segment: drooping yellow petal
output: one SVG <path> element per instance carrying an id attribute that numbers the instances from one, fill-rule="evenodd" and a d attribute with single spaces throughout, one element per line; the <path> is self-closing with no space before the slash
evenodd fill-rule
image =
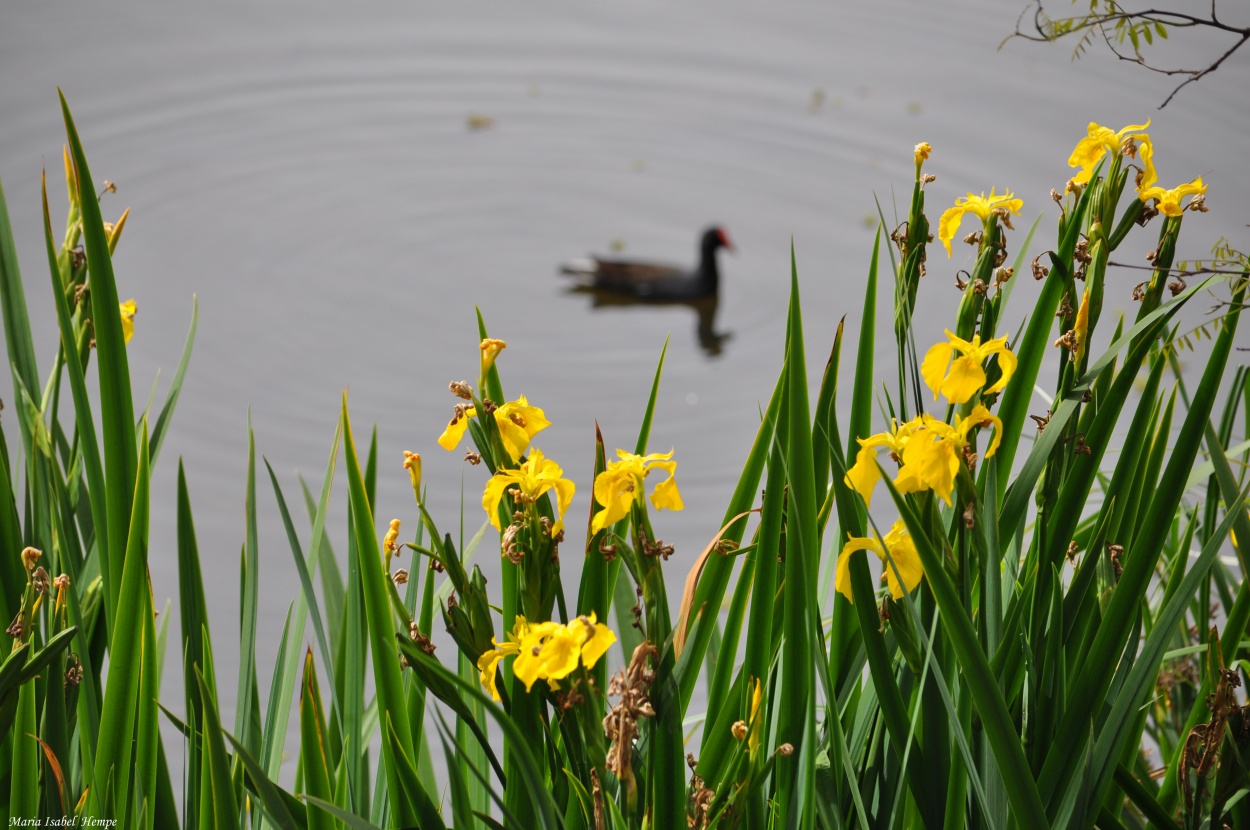
<path id="1" fill-rule="evenodd" d="M 458 407 L 455 414 L 436 442 L 447 451 L 453 451 L 462 439 L 468 424 L 468 418 L 476 417 L 476 407 Z"/>
<path id="2" fill-rule="evenodd" d="M 901 599 L 904 593 L 910 593 L 919 583 L 923 577 L 924 571 L 915 543 L 902 520 L 897 520 L 884 539 L 884 546 L 889 555 L 888 560 L 883 556 L 885 579 L 895 601 Z M 898 581 L 901 575 L 903 582 Z"/>
<path id="3" fill-rule="evenodd" d="M 955 347 L 949 342 L 945 343 L 939 342 L 929 349 L 922 363 L 921 372 L 923 378 L 934 394 L 934 401 L 938 399 L 943 381 L 945 377 Z M 951 336 L 948 330 L 947 335 Z"/>
<path id="4" fill-rule="evenodd" d="M 681 496 L 674 478 L 669 477 L 658 484 L 650 498 L 653 505 L 659 510 L 667 509 L 677 511 L 682 510 L 684 506 Z"/>
<path id="5" fill-rule="evenodd" d="M 882 557 L 881 541 L 872 537 L 854 537 L 850 535 L 841 552 L 836 566 L 835 581 L 835 589 L 853 603 L 853 594 L 851 585 L 850 564 L 850 555 L 858 551 L 869 550 Z"/>
<path id="6" fill-rule="evenodd" d="M 119 304 L 124 341 L 127 345 L 130 342 L 134 334 L 134 320 L 137 310 L 135 302 L 133 298 Z"/>
<path id="7" fill-rule="evenodd" d="M 962 207 L 958 203 L 953 207 L 946 209 L 941 216 L 939 222 L 939 238 L 945 247 L 949 259 L 953 254 L 951 242 L 958 232 L 959 227 L 966 212 L 966 208 Z"/>
<path id="8" fill-rule="evenodd" d="M 876 452 L 874 448 L 866 445 L 861 440 L 861 447 L 857 455 L 855 464 L 848 471 L 844 478 L 846 485 L 856 491 L 863 497 L 866 506 L 870 506 L 871 498 L 876 485 L 881 477 L 881 472 L 876 460 Z"/>
<path id="9" fill-rule="evenodd" d="M 972 429 L 992 427 L 994 431 L 991 443 L 984 455 L 985 458 L 992 457 L 1000 444 L 1002 436 L 1002 421 L 994 415 L 982 404 L 977 404 L 967 416 L 961 419 L 956 430 L 960 444 L 966 443 L 968 434 Z"/>
<path id="10" fill-rule="evenodd" d="M 491 695 L 495 701 L 501 701 L 496 686 L 497 668 L 498 664 L 504 657 L 517 654 L 520 646 L 514 642 L 506 642 L 501 645 L 492 638 L 492 642 L 496 645 L 495 649 L 488 650 L 481 655 L 476 664 L 480 674 L 480 681 L 482 685 Z"/>
<path id="11" fill-rule="evenodd" d="M 579 621 L 588 628 L 589 632 L 581 648 L 582 663 L 588 668 L 592 668 L 618 638 L 606 624 L 598 622 L 595 613 L 591 612 L 588 617 L 580 617 Z"/>
<path id="12" fill-rule="evenodd" d="M 980 359 L 987 359 L 991 356 L 997 355 L 1000 378 L 991 386 L 985 390 L 984 394 L 988 395 L 998 392 L 1005 388 L 1013 375 L 1018 363 L 1016 356 L 1006 347 L 1007 336 L 1003 336 L 989 341 L 982 345 L 979 353 Z"/>
<path id="13" fill-rule="evenodd" d="M 482 506 L 496 530 L 501 530 L 501 526 L 498 511 L 498 506 L 509 486 L 514 484 L 514 480 L 505 475 L 497 474 L 489 479 L 483 494 Z"/>
<path id="14" fill-rule="evenodd" d="M 558 478 L 552 483 L 557 495 L 557 502 L 559 513 L 559 518 L 552 529 L 552 535 L 557 536 L 562 531 L 564 524 L 564 519 L 571 504 L 575 491 L 575 483 L 566 479 Z"/>

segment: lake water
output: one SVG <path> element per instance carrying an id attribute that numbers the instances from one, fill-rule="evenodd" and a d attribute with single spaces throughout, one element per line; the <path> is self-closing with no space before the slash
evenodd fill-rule
<path id="1" fill-rule="evenodd" d="M 1150 119 L 1163 186 L 1206 176 L 1210 214 L 1187 218 L 1180 257 L 1202 257 L 1220 235 L 1247 248 L 1250 52 L 1243 52 L 1159 112 L 1169 80 L 1113 59 L 1097 44 L 1082 62 L 1070 63 L 1070 45 L 1000 44 L 1023 4 L 981 0 L 890 2 L 544 3 L 377 4 L 361 9 L 323 3 L 105 9 L 93 4 L 13 4 L 0 13 L 0 172 L 14 225 L 42 371 L 50 369 L 57 337 L 41 239 L 38 172 L 48 165 L 54 217 L 64 216 L 58 84 L 70 100 L 96 180 L 116 180 L 119 192 L 103 200 L 106 219 L 132 208 L 115 261 L 121 298 L 135 296 L 139 311 L 129 354 L 139 407 L 159 369 L 162 398 L 181 349 L 195 294 L 201 317 L 193 361 L 153 484 L 151 571 L 158 608 L 177 593 L 174 505 L 177 455 L 185 458 L 210 601 L 222 692 L 233 696 L 249 406 L 258 446 L 297 501 L 297 469 L 317 488 L 346 387 L 359 443 L 376 422 L 381 460 L 377 518 L 416 521 L 401 450 L 422 452 L 434 515 L 445 531 L 459 532 L 462 486 L 466 537 L 480 525 L 484 473 L 434 444 L 454 404 L 446 383 L 476 375 L 475 303 L 508 347 L 499 361 L 508 395 L 525 394 L 554 423 L 535 442 L 579 483 L 563 562 L 574 592 L 597 418 L 609 446 L 632 447 L 660 349 L 672 334 L 650 447 L 675 451 L 685 512 L 656 516 L 657 531 L 678 550 L 668 565 L 676 584 L 717 527 L 781 364 L 792 238 L 802 284 L 810 371 L 820 367 L 843 314 L 854 343 L 879 199 L 888 218 L 907 210 L 916 141 L 931 142 L 930 221 L 964 191 L 1011 187 L 1026 203 L 1011 250 L 1041 210 L 1040 241 L 1053 239 L 1055 212 L 1047 194 L 1071 175 L 1065 159 L 1091 119 L 1116 128 Z M 560 260 L 622 246 L 623 255 L 693 263 L 697 233 L 714 221 L 728 229 L 740 252 L 725 257 L 717 330 L 730 335 L 716 356 L 701 348 L 691 308 L 594 307 L 556 274 Z M 283 619 L 299 588 L 272 494 L 261 470 L 261 686 L 266 689 Z M 952 277 L 971 264 L 971 249 L 958 245 L 951 261 L 932 247 L 917 342 L 938 338 L 958 301 Z M 1181 65 L 1204 63 L 1217 42 L 1179 32 L 1169 47 Z M 1137 271 L 1109 277 L 1108 312 L 1127 308 Z M 1006 324 L 1014 331 L 1027 311 L 1033 282 L 1024 277 Z M 1143 264 L 1158 225 L 1115 258 Z M 164 697 L 181 711 L 180 675 L 171 660 Z M 343 553 L 342 497 L 331 530 Z M 879 301 L 888 334 L 888 288 Z"/>

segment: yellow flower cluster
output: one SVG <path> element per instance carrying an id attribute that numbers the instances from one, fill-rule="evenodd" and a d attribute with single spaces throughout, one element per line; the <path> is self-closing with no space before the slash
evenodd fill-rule
<path id="1" fill-rule="evenodd" d="M 1128 125 L 1117 132 L 1091 121 L 1087 129 L 1087 136 L 1079 141 L 1069 159 L 1068 166 L 1083 168 L 1072 178 L 1077 184 L 1087 183 L 1105 154 L 1109 152 L 1139 157 L 1142 163 L 1142 170 L 1137 183 L 1138 198 L 1144 202 L 1154 198 L 1159 212 L 1167 216 L 1179 216 L 1184 211 L 1181 202 L 1184 196 L 1204 196 L 1207 188 L 1201 177 L 1172 189 L 1166 189 L 1156 186 L 1158 177 L 1153 160 L 1153 146 L 1150 137 L 1145 131 L 1150 125 L 1149 119 L 1144 125 Z"/>
<path id="2" fill-rule="evenodd" d="M 592 521 L 591 532 L 596 533 L 626 517 L 634 501 L 641 502 L 645 496 L 644 478 L 651 472 L 658 469 L 668 472 L 668 477 L 656 485 L 649 501 L 658 509 L 682 510 L 684 505 L 675 481 L 673 477 L 677 462 L 671 460 L 673 451 L 642 456 L 617 449 L 618 460 L 608 462 L 607 469 L 596 477 L 594 488 L 595 499 L 604 509 L 597 513 Z"/>
<path id="3" fill-rule="evenodd" d="M 484 652 L 477 662 L 482 685 L 496 701 L 500 700 L 496 685 L 498 663 L 507 656 L 515 656 L 513 672 L 529 692 L 536 680 L 545 679 L 554 688 L 558 688 L 558 681 L 572 673 L 580 663 L 587 668 L 592 668 L 618 638 L 606 625 L 599 624 L 593 611 L 589 616 L 580 616 L 566 625 L 550 621 L 530 625 L 523 617 L 517 616 L 514 629 L 502 645 L 492 638 L 495 648 Z"/>

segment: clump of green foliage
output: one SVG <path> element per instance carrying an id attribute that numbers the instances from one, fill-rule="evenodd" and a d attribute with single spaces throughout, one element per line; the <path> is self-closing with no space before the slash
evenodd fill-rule
<path id="1" fill-rule="evenodd" d="M 7 214 L 0 194 L 0 289 L 21 453 L 0 440 L 0 610 L 12 621 L 0 644 L 0 819 L 91 818 L 130 828 L 344 828 L 1187 827 L 1250 826 L 1250 709 L 1241 703 L 1250 602 L 1244 549 L 1228 538 L 1250 539 L 1245 482 L 1250 373 L 1228 366 L 1248 281 L 1245 258 L 1191 286 L 1173 265 L 1183 219 L 1205 209 L 1202 179 L 1168 190 L 1157 186 L 1146 128 L 1091 129 L 1077 145 L 1052 248 L 1031 263 L 1041 294 L 1013 336 L 1007 303 L 1026 266 L 1022 252 L 1009 267 L 1008 238 L 1022 201 L 1009 192 L 961 198 L 940 217 L 937 235 L 947 250 L 970 215 L 977 258 L 946 340 L 919 351 L 912 325 L 932 237 L 925 207 L 929 145 L 917 145 L 910 214 L 889 237 L 896 353 L 878 361 L 875 326 L 882 237 L 872 251 L 845 419 L 837 402 L 844 346 L 841 326 L 810 401 L 798 275 L 794 265 L 782 368 L 725 514 L 690 572 L 673 574 L 660 511 L 682 509 L 673 453 L 647 453 L 661 371 L 657 370 L 633 449 L 610 453 L 597 435 L 581 584 L 574 595 L 560 580 L 574 482 L 534 444 L 549 423 L 539 405 L 503 394 L 501 350 L 479 316 L 478 381 L 451 384 L 459 402 L 439 443 L 450 450 L 469 435 L 482 486 L 483 529 L 461 550 L 426 508 L 420 454 L 380 468 L 413 484 L 412 536 L 374 514 L 379 451 L 358 445 L 345 398 L 319 496 L 303 488 L 310 526 L 301 531 L 272 468 L 267 470 L 300 579 L 262 707 L 255 656 L 259 597 L 255 444 L 249 442 L 237 719 L 224 726 L 187 478 L 179 465 L 177 511 L 183 701 L 158 700 L 170 613 L 157 620 L 147 574 L 150 481 L 194 341 L 195 316 L 176 378 L 160 412 L 134 413 L 126 348 L 135 308 L 119 302 L 110 256 L 125 223 L 107 224 L 67 106 L 69 217 L 58 248 L 45 205 L 45 244 L 61 339 L 51 374 L 41 384 Z M 1160 214 L 1158 242 L 1133 321 L 1102 316 L 1110 252 Z M 1176 314 L 1200 289 L 1228 288 L 1199 384 L 1188 390 L 1175 366 Z M 158 728 L 162 716 L 182 731 L 187 762 L 179 806 Z M 332 541 L 325 525 L 338 464 L 347 476 L 347 538 Z M 497 533 L 503 578 L 493 590 L 469 557 Z M 294 788 L 277 783 L 293 705 L 300 725 Z M 1029 413 L 1045 360 L 1060 364 L 1049 412 Z M 435 655 L 435 628 L 449 632 L 455 653 Z M 667 589 L 686 578 L 675 616 Z"/>

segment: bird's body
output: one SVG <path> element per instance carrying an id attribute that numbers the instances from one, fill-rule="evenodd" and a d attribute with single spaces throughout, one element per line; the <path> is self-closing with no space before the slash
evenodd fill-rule
<path id="1" fill-rule="evenodd" d="M 724 247 L 732 251 L 733 247 L 727 235 L 720 228 L 712 227 L 702 234 L 700 244 L 700 258 L 696 268 L 689 270 L 667 264 L 595 257 L 562 266 L 562 273 L 585 278 L 593 288 L 627 295 L 642 300 L 687 300 L 716 296 L 719 288 L 718 249 Z"/>

